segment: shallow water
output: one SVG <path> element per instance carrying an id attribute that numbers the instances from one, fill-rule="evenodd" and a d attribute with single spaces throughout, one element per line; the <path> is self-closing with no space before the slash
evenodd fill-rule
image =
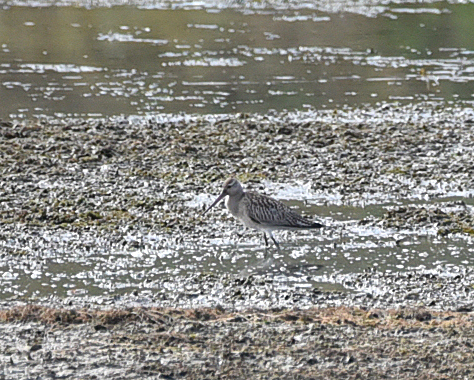
<path id="1" fill-rule="evenodd" d="M 474 72 L 474 4 L 453 4 L 439 2 L 423 5 L 404 4 L 387 6 L 373 14 L 337 13 L 312 9 L 288 10 L 214 9 L 170 10 L 123 7 L 87 9 L 78 7 L 4 7 L 0 12 L 0 117 L 18 119 L 44 115 L 62 117 L 97 117 L 115 115 L 147 115 L 161 113 L 203 113 L 260 112 L 315 108 L 337 108 L 396 101 L 407 103 L 423 100 L 453 102 L 472 105 Z"/>
<path id="2" fill-rule="evenodd" d="M 59 296 L 106 296 L 132 292 L 163 291 L 163 287 L 169 287 L 170 291 L 185 290 L 177 279 L 188 278 L 196 274 L 221 276 L 228 274 L 243 278 L 252 275 L 265 275 L 279 290 L 305 288 L 327 290 L 350 290 L 354 288 L 353 275 L 369 271 L 396 273 L 415 271 L 422 273 L 439 272 L 449 275 L 451 268 L 474 266 L 474 250 L 473 239 L 470 235 L 458 234 L 442 237 L 437 234 L 436 228 L 399 230 L 360 225 L 359 221 L 369 216 L 380 217 L 394 204 L 374 205 L 365 207 L 308 205 L 294 201 L 287 203 L 310 214 L 316 214 L 328 227 L 320 231 L 276 233 L 282 248 L 279 253 L 273 246 L 265 250 L 261 236 L 239 227 L 229 217 L 229 223 L 224 224 L 221 237 L 204 236 L 197 240 L 170 239 L 144 231 L 131 234 L 125 238 L 128 244 L 87 232 L 77 233 L 58 230 L 42 231 L 40 235 L 19 234 L 16 241 L 2 241 L 3 247 L 23 249 L 26 253 L 0 256 L 2 299 Z M 434 199 L 428 203 L 419 203 L 419 206 L 440 205 L 460 200 L 456 198 Z M 362 291 L 375 293 L 381 289 L 366 287 Z M 466 205 L 472 211 L 474 201 L 467 199 Z M 213 223 L 214 215 L 210 212 L 206 222 Z"/>

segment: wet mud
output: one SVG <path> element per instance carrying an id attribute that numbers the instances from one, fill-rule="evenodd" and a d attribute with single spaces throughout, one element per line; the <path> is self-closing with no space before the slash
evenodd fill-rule
<path id="1" fill-rule="evenodd" d="M 426 105 L 254 115 L 182 116 L 96 120 L 46 120 L 35 122 L 1 122 L 0 237 L 2 348 L 0 353 L 5 378 L 94 378 L 106 375 L 118 378 L 207 378 L 346 378 L 470 378 L 472 370 L 471 345 L 474 277 L 469 260 L 472 252 L 474 115 L 471 109 Z M 200 216 L 229 174 L 236 174 L 246 186 L 283 199 L 307 200 L 293 205 L 308 216 L 318 210 L 316 217 L 328 226 L 321 234 L 281 233 L 283 254 L 271 250 L 264 259 L 263 243 L 253 231 L 241 230 L 223 209 Z M 428 259 L 418 267 L 401 264 L 411 255 Z M 384 260 L 395 262 L 384 271 Z M 365 247 L 357 260 L 358 245 Z"/>
<path id="2" fill-rule="evenodd" d="M 151 303 L 158 294 L 165 299 L 179 298 L 179 292 L 189 293 L 207 281 L 216 295 L 208 299 L 196 296 L 203 305 L 212 306 L 219 297 L 215 283 L 220 283 L 220 289 L 233 288 L 234 278 L 272 275 L 262 282 L 307 291 L 320 288 L 321 283 L 330 283 L 334 290 L 352 290 L 346 284 L 367 271 L 410 272 L 419 271 L 441 277 L 460 272 L 469 274 L 473 229 L 473 115 L 470 109 L 446 109 L 427 105 L 368 109 L 263 115 L 181 116 L 143 119 L 91 120 L 47 120 L 39 122 L 1 122 L 1 180 L 0 201 L 3 299 L 117 297 L 138 293 Z M 279 235 L 284 245 L 283 255 L 271 250 L 265 262 L 262 242 L 255 232 L 241 229 L 225 211 L 216 210 L 202 218 L 201 212 L 220 191 L 221 184 L 230 174 L 237 174 L 245 186 L 281 198 L 307 200 L 308 204 L 297 203 L 296 207 L 305 214 L 315 213 L 329 227 L 319 234 L 285 233 Z M 410 259 L 427 257 L 430 261 L 397 267 L 384 263 L 384 256 L 393 256 L 394 266 L 408 248 Z M 358 255 L 364 255 L 374 260 L 357 267 Z M 330 262 L 341 264 L 345 261 L 348 270 L 341 274 Z"/>

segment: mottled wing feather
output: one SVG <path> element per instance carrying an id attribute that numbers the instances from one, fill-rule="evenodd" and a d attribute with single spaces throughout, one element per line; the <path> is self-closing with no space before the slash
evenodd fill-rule
<path id="1" fill-rule="evenodd" d="M 305 219 L 284 204 L 272 198 L 255 193 L 248 192 L 247 194 L 247 214 L 252 221 L 263 226 L 270 226 L 286 228 L 311 228 L 316 226 L 310 221 Z"/>

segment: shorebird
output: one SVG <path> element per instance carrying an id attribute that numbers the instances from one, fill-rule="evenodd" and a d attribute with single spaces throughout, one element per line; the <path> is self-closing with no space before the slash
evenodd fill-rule
<path id="1" fill-rule="evenodd" d="M 244 191 L 239 181 L 234 178 L 229 178 L 225 182 L 221 193 L 209 208 L 205 210 L 202 215 L 206 213 L 221 200 L 226 197 L 226 206 L 232 215 L 239 220 L 246 226 L 263 232 L 266 247 L 268 244 L 267 233 L 275 244 L 279 251 L 280 249 L 279 244 L 271 232 L 277 230 L 291 230 L 314 229 L 325 227 L 322 224 L 305 219 L 300 215 L 281 202 L 270 197 L 256 193 Z"/>

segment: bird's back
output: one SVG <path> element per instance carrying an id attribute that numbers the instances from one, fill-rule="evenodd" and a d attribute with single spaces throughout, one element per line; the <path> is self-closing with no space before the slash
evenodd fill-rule
<path id="1" fill-rule="evenodd" d="M 255 224 L 254 228 L 269 229 L 301 229 L 322 228 L 321 224 L 310 221 L 304 218 L 300 215 L 281 202 L 270 197 L 252 192 L 245 192 L 244 202 L 245 214 Z"/>

